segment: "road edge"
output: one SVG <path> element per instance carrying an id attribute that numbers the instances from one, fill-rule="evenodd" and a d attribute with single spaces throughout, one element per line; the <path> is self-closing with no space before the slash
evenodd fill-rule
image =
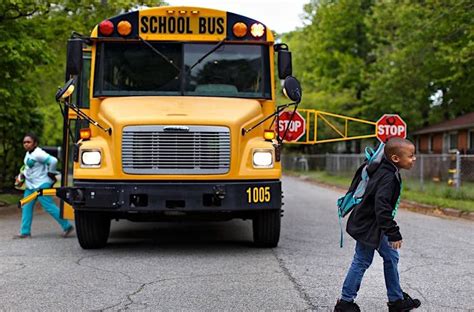
<path id="1" fill-rule="evenodd" d="M 440 207 L 423 204 L 408 200 L 402 200 L 401 201 L 400 208 L 409 210 L 418 213 L 440 217 L 445 218 L 451 218 L 462 219 L 470 221 L 474 221 L 474 212 L 466 212 L 451 208 Z M 294 177 L 316 185 L 334 190 L 343 193 L 347 192 L 347 189 L 327 183 L 316 181 L 311 179 L 307 176 L 302 174 L 295 174 L 283 173 L 284 176 Z"/>

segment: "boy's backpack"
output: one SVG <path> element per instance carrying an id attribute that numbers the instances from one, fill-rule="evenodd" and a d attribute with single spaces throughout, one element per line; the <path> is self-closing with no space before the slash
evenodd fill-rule
<path id="1" fill-rule="evenodd" d="M 365 194 L 366 188 L 370 178 L 379 166 L 383 158 L 385 144 L 381 143 L 376 150 L 366 146 L 365 153 L 366 158 L 362 164 L 357 170 L 353 178 L 350 186 L 346 194 L 337 200 L 339 223 L 341 231 L 340 246 L 342 249 L 343 245 L 343 240 L 342 219 L 354 209 L 354 207 L 361 203 Z"/>

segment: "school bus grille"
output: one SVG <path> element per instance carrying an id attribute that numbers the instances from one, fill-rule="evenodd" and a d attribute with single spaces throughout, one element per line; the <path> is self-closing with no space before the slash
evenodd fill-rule
<path id="1" fill-rule="evenodd" d="M 124 173 L 137 174 L 222 174 L 229 172 L 230 162 L 230 132 L 228 127 L 208 126 L 128 126 L 123 129 L 122 144 L 122 165 Z"/>

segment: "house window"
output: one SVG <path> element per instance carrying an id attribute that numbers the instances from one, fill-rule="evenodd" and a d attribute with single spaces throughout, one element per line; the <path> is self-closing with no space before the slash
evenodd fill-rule
<path id="1" fill-rule="evenodd" d="M 434 141 L 434 137 L 433 135 L 429 135 L 428 140 L 428 152 L 431 153 L 433 152 Z"/>
<path id="2" fill-rule="evenodd" d="M 457 132 L 452 132 L 450 133 L 449 134 L 449 150 L 457 150 L 458 146 L 458 136 Z"/>
<path id="3" fill-rule="evenodd" d="M 470 130 L 469 129 L 468 136 L 468 149 L 473 150 L 474 150 L 474 129 Z"/>

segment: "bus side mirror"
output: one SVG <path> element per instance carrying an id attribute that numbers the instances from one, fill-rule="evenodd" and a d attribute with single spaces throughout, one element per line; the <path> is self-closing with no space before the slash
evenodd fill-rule
<path id="1" fill-rule="evenodd" d="M 298 104 L 301 100 L 302 94 L 301 86 L 299 82 L 295 77 L 291 76 L 287 76 L 284 81 L 283 90 L 284 95 L 292 101 Z"/>
<path id="2" fill-rule="evenodd" d="M 82 69 L 82 49 L 83 43 L 82 39 L 77 38 L 73 38 L 68 40 L 67 47 L 67 58 L 66 73 L 68 78 L 72 75 L 79 75 Z"/>
<path id="3" fill-rule="evenodd" d="M 291 53 L 288 48 L 288 45 L 282 43 L 280 44 L 275 44 L 274 48 L 275 50 L 278 54 L 278 73 L 279 79 L 283 80 L 284 79 L 288 76 L 292 76 L 292 58 Z"/>
<path id="4" fill-rule="evenodd" d="M 73 78 L 71 78 L 64 86 L 58 89 L 55 96 L 57 102 L 60 102 L 71 96 L 75 89 L 75 79 Z"/>

